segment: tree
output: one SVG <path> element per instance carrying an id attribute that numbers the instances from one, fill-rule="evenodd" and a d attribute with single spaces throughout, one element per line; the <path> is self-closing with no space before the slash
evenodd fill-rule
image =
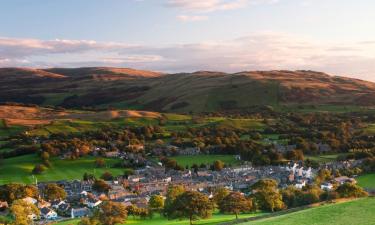
<path id="1" fill-rule="evenodd" d="M 105 166 L 105 160 L 102 158 L 97 158 L 95 161 L 95 165 L 97 168 L 101 168 Z"/>
<path id="2" fill-rule="evenodd" d="M 114 177 L 113 176 L 109 171 L 106 171 L 105 174 L 104 172 L 100 178 L 106 181 L 110 181 L 113 180 Z"/>
<path id="3" fill-rule="evenodd" d="M 318 172 L 317 176 L 315 178 L 315 182 L 319 185 L 324 182 L 330 180 L 332 177 L 331 171 L 327 169 L 320 169 Z"/>
<path id="4" fill-rule="evenodd" d="M 35 166 L 32 171 L 33 174 L 40 174 L 45 171 L 45 169 L 43 165 L 39 164 L 35 165 Z"/>
<path id="5" fill-rule="evenodd" d="M 80 222 L 79 221 L 78 225 L 98 225 L 100 224 L 98 220 L 94 218 L 91 218 L 86 217 L 82 218 Z"/>
<path id="6" fill-rule="evenodd" d="M 255 183 L 252 187 L 252 191 L 258 207 L 262 209 L 263 210 L 267 210 L 273 212 L 276 210 L 280 210 L 284 208 L 284 204 L 282 200 L 282 196 L 277 188 L 277 183 L 275 180 L 269 179 L 262 179 Z"/>
<path id="7" fill-rule="evenodd" d="M 10 205 L 13 201 L 27 197 L 31 197 L 36 198 L 38 195 L 38 188 L 32 185 L 15 184 L 8 184 L 0 186 L 0 199 L 7 201 Z"/>
<path id="8" fill-rule="evenodd" d="M 218 187 L 220 188 L 216 188 L 214 192 L 213 199 L 213 200 L 217 207 L 218 205 L 219 207 L 220 202 L 228 195 L 230 194 L 230 191 L 227 189 L 223 187 Z"/>
<path id="9" fill-rule="evenodd" d="M 366 192 L 360 187 L 354 184 L 350 183 L 344 183 L 338 187 L 336 191 L 337 191 L 341 198 L 348 198 L 352 197 L 357 198 L 364 197 L 368 195 L 368 193 Z"/>
<path id="10" fill-rule="evenodd" d="M 124 175 L 127 180 L 129 176 L 134 175 L 134 173 L 135 173 L 133 169 L 129 168 L 127 168 L 126 170 L 125 168 L 123 175 Z"/>
<path id="11" fill-rule="evenodd" d="M 107 202 L 102 203 L 96 216 L 100 222 L 101 224 L 110 225 L 120 224 L 125 223 L 125 222 L 127 218 L 127 211 L 125 206 L 120 203 L 118 203 L 110 201 L 105 201 Z"/>
<path id="12" fill-rule="evenodd" d="M 224 162 L 223 162 L 220 160 L 216 160 L 213 165 L 214 170 L 217 171 L 221 171 L 224 167 Z"/>
<path id="13" fill-rule="evenodd" d="M 200 218 L 209 218 L 212 214 L 213 209 L 213 205 L 207 196 L 199 192 L 195 191 L 187 191 L 177 197 L 173 204 L 173 212 L 168 215 L 169 218 L 188 218 L 191 225 L 193 221 L 197 220 Z"/>
<path id="14" fill-rule="evenodd" d="M 95 176 L 92 174 L 84 173 L 83 178 L 84 181 L 95 180 Z"/>
<path id="15" fill-rule="evenodd" d="M 45 151 L 44 150 L 41 154 L 41 159 L 44 161 L 48 161 L 50 157 L 49 153 Z"/>
<path id="16" fill-rule="evenodd" d="M 237 192 L 232 192 L 223 199 L 219 204 L 219 206 L 220 212 L 225 213 L 230 213 L 235 214 L 236 218 L 237 220 L 238 218 L 238 214 L 242 212 L 247 212 L 252 210 L 253 209 L 253 205 L 251 200 L 246 199 L 241 193 Z"/>
<path id="17" fill-rule="evenodd" d="M 6 129 L 10 129 L 8 128 L 10 127 L 7 120 L 6 119 L 2 119 L 2 127 Z"/>
<path id="18" fill-rule="evenodd" d="M 170 185 L 168 188 L 168 189 L 165 202 L 164 205 L 164 214 L 166 215 L 170 214 L 173 210 L 173 204 L 176 198 L 180 195 L 185 192 L 185 188 L 181 185 Z"/>
<path id="19" fill-rule="evenodd" d="M 64 189 L 56 184 L 47 184 L 43 190 L 43 194 L 44 198 L 50 201 L 61 199 L 65 199 L 67 194 L 66 193 Z"/>
<path id="20" fill-rule="evenodd" d="M 163 196 L 159 195 L 152 195 L 149 201 L 149 209 L 153 212 L 161 212 L 163 210 L 164 206 L 164 200 Z"/>
<path id="21" fill-rule="evenodd" d="M 107 193 L 111 188 L 104 180 L 98 179 L 96 181 L 95 179 L 93 186 L 92 185 L 93 190 L 98 191 L 96 192 L 100 192 Z"/>
<path id="22" fill-rule="evenodd" d="M 17 200 L 15 201 L 14 201 L 11 207 L 11 213 L 13 214 L 14 218 L 15 219 L 13 224 L 16 225 L 27 225 L 32 224 L 32 220 L 29 216 L 34 214 L 35 216 L 39 217 L 40 213 L 39 209 L 34 205 L 25 201 L 21 200 Z"/>

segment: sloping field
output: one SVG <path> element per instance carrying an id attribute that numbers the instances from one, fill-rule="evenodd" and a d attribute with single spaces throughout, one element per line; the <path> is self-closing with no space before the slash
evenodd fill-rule
<path id="1" fill-rule="evenodd" d="M 340 203 L 312 208 L 296 212 L 275 217 L 240 224 L 243 225 L 375 225 L 375 198 L 371 197 L 363 199 L 355 200 L 348 202 Z"/>
<path id="2" fill-rule="evenodd" d="M 48 124 L 52 121 L 62 119 L 66 120 L 73 119 L 85 120 L 94 121 L 98 120 L 105 121 L 121 118 L 158 118 L 162 116 L 158 113 L 145 111 L 125 110 L 111 110 L 94 112 L 92 111 L 88 111 L 68 110 L 64 111 L 56 110 L 48 108 L 37 107 L 15 106 L 4 105 L 0 105 L 0 119 L 4 119 L 11 125 L 19 125 L 30 126 L 37 125 Z"/>
<path id="3" fill-rule="evenodd" d="M 0 185 L 13 182 L 29 184 L 35 182 L 35 176 L 40 181 L 50 181 L 67 180 L 82 179 L 82 177 L 85 172 L 95 174 L 98 178 L 106 171 L 110 171 L 114 175 L 120 175 L 123 173 L 123 169 L 113 168 L 109 168 L 115 163 L 119 161 L 115 159 L 105 159 L 108 168 L 95 168 L 94 161 L 95 163 L 95 157 L 87 157 L 75 160 L 69 160 L 53 159 L 51 160 L 52 166 L 40 175 L 32 176 L 31 172 L 35 165 L 42 162 L 36 155 L 26 155 L 3 160 L 0 166 Z"/>

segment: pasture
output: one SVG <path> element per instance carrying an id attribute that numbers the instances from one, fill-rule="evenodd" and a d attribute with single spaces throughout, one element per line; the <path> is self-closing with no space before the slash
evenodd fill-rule
<path id="1" fill-rule="evenodd" d="M 86 157 L 75 160 L 64 160 L 56 158 L 51 160 L 52 167 L 47 169 L 40 175 L 32 176 L 31 172 L 35 165 L 42 161 L 35 155 L 26 155 L 3 160 L 0 166 L 0 184 L 12 183 L 26 183 L 24 184 L 34 183 L 36 180 L 41 181 L 48 181 L 67 180 L 82 179 L 82 177 L 85 172 L 93 174 L 99 177 L 106 171 L 110 172 L 114 175 L 119 175 L 123 174 L 124 169 L 110 167 L 119 160 L 113 159 L 106 159 L 106 168 L 95 168 L 94 164 L 95 158 L 93 157 Z"/>
<path id="2" fill-rule="evenodd" d="M 345 153 L 341 153 L 343 154 L 332 154 L 322 155 L 324 154 L 320 155 L 311 155 L 305 156 L 305 159 L 308 159 L 319 162 L 320 163 L 325 163 L 329 162 L 336 161 L 337 157 L 342 156 L 340 155 L 345 155 Z"/>
<path id="3" fill-rule="evenodd" d="M 128 219 L 125 224 L 138 225 L 188 225 L 190 221 L 186 220 L 168 220 L 155 214 L 154 218 L 141 220 L 142 219 L 134 219 L 131 215 Z M 197 221 L 194 222 L 194 224 L 201 225 L 212 225 L 224 222 L 228 222 L 234 220 L 236 216 L 232 215 L 225 215 L 217 213 L 215 213 L 211 218 Z M 77 225 L 79 221 L 80 220 L 70 220 L 68 221 L 62 222 L 55 224 L 58 225 Z M 239 218 L 247 218 L 257 216 L 262 214 L 260 213 L 252 213 L 248 214 L 243 214 L 239 215 Z"/>
<path id="4" fill-rule="evenodd" d="M 362 175 L 357 178 L 356 179 L 358 183 L 358 185 L 362 187 L 367 189 L 371 189 L 375 190 L 375 173 L 371 173 L 373 174 L 368 174 Z"/>
<path id="5" fill-rule="evenodd" d="M 347 202 L 332 204 L 325 205 L 300 211 L 277 216 L 245 223 L 241 223 L 241 225 L 288 225 L 292 224 L 299 225 L 349 225 L 347 224 L 356 225 L 371 225 L 375 224 L 375 198 L 368 198 L 360 199 Z"/>
<path id="6" fill-rule="evenodd" d="M 182 156 L 170 157 L 175 160 L 176 160 L 178 164 L 184 167 L 188 166 L 190 167 L 194 164 L 200 165 L 201 164 L 212 164 L 214 161 L 219 160 L 223 161 L 226 165 L 236 165 L 240 163 L 240 161 L 235 159 L 236 158 L 232 155 L 197 155 L 193 156 Z"/>

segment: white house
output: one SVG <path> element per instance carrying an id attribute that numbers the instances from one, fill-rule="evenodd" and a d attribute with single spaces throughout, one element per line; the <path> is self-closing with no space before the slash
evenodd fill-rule
<path id="1" fill-rule="evenodd" d="M 24 201 L 28 203 L 33 204 L 35 205 L 38 201 L 34 198 L 30 197 L 26 197 L 22 199 Z"/>
<path id="2" fill-rule="evenodd" d="M 49 208 L 45 207 L 46 208 L 43 208 L 40 210 L 41 214 L 41 218 L 49 220 L 56 220 L 58 216 L 56 212 L 53 210 Z"/>
<path id="3" fill-rule="evenodd" d="M 304 180 L 300 180 L 302 181 L 298 181 L 295 185 L 296 188 L 301 189 L 305 186 L 306 186 L 306 181 Z"/>
<path id="4" fill-rule="evenodd" d="M 72 207 L 71 212 L 71 218 L 79 218 L 88 216 L 90 211 L 86 208 L 81 208 L 73 209 Z"/>
<path id="5" fill-rule="evenodd" d="M 101 200 L 95 199 L 89 199 L 87 202 L 87 206 L 90 208 L 94 208 L 101 204 L 102 202 Z"/>
<path id="6" fill-rule="evenodd" d="M 35 214 L 33 213 L 28 215 L 28 219 L 35 220 L 39 219 L 39 217 Z"/>
<path id="7" fill-rule="evenodd" d="M 333 185 L 330 183 L 325 183 L 321 184 L 321 189 L 324 190 L 328 191 L 333 189 Z"/>

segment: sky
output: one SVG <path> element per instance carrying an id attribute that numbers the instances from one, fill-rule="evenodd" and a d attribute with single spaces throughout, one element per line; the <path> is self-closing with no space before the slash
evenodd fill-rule
<path id="1" fill-rule="evenodd" d="M 371 0 L 0 0 L 0 67 L 68 67 L 101 66 L 127 67 L 168 72 L 189 72 L 203 70 L 234 72 L 253 70 L 314 70 L 336 75 L 347 76 L 367 80 L 375 81 L 375 1 Z"/>

